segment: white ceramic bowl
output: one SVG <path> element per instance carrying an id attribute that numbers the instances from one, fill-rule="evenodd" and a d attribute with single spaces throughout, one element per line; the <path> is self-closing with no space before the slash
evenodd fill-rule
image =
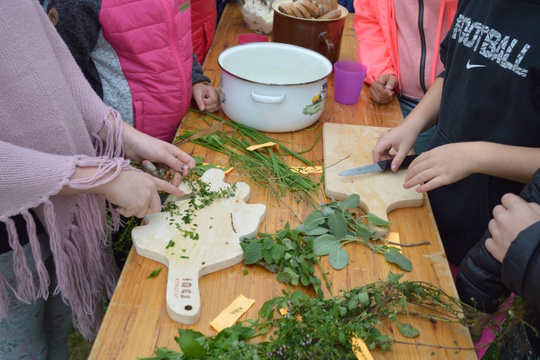
<path id="1" fill-rule="evenodd" d="M 257 33 L 268 34 L 272 33 L 273 23 L 273 15 L 274 11 L 272 7 L 273 0 L 236 0 L 239 6 L 244 20 L 249 29 Z"/>
<path id="2" fill-rule="evenodd" d="M 220 98 L 223 111 L 230 119 L 258 130 L 270 132 L 287 132 L 302 129 L 314 123 L 322 114 L 326 100 L 327 90 L 327 79 L 332 71 L 332 63 L 326 58 L 317 52 L 298 46 L 280 43 L 248 43 L 229 48 L 222 52 L 218 58 L 218 63 L 221 69 Z"/>

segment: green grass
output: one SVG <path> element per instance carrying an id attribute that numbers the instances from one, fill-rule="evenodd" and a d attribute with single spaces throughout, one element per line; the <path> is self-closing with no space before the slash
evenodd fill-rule
<path id="1" fill-rule="evenodd" d="M 87 360 L 93 343 L 83 338 L 81 334 L 73 330 L 69 336 L 68 340 L 69 360 Z"/>

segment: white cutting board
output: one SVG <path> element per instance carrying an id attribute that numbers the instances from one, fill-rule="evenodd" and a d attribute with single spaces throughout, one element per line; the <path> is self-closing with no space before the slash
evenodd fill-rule
<path id="1" fill-rule="evenodd" d="M 367 213 L 370 212 L 385 220 L 389 220 L 386 214 L 398 208 L 422 206 L 424 199 L 423 193 L 418 193 L 413 189 L 403 189 L 407 169 L 399 170 L 395 173 L 390 171 L 350 176 L 339 176 L 338 173 L 344 170 L 373 163 L 372 149 L 381 133 L 389 128 L 331 123 L 325 123 L 323 129 L 323 141 L 325 172 L 325 189 L 327 197 L 342 201 L 352 194 L 360 195 L 361 209 Z M 388 228 L 375 228 L 383 237 L 388 234 Z"/>
<path id="2" fill-rule="evenodd" d="M 171 195 L 167 201 L 176 199 L 179 215 L 172 220 L 169 212 L 149 214 L 144 218 L 146 225 L 133 228 L 132 239 L 138 254 L 168 266 L 168 277 L 166 295 L 167 310 L 170 317 L 174 320 L 184 324 L 195 324 L 200 316 L 200 297 L 198 281 L 202 276 L 225 268 L 241 262 L 245 257 L 239 241 L 244 238 L 255 236 L 267 210 L 264 204 L 246 204 L 250 193 L 250 188 L 247 184 L 239 182 L 236 186 L 235 196 L 228 199 L 218 199 L 208 206 L 198 210 L 191 217 L 191 224 L 185 224 L 182 218 L 189 206 L 189 200 L 179 200 Z M 210 168 L 200 179 L 209 184 L 212 191 L 216 191 L 221 188 L 230 187 L 224 180 L 225 175 L 223 171 Z M 184 236 L 177 228 L 176 223 L 180 223 L 181 229 L 192 230 L 199 235 L 199 240 L 193 240 L 188 235 Z M 188 194 L 192 191 L 184 185 L 182 189 Z M 170 241 L 174 241 L 174 246 L 166 248 Z"/>

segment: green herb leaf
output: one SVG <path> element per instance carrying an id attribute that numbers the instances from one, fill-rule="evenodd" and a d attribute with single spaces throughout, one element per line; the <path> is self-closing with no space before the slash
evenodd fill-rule
<path id="1" fill-rule="evenodd" d="M 362 291 L 358 293 L 358 298 L 362 306 L 366 307 L 368 306 L 370 302 L 369 295 L 366 291 Z"/>
<path id="2" fill-rule="evenodd" d="M 245 260 L 244 258 L 244 263 L 248 265 L 254 264 L 261 260 L 263 257 L 263 249 L 261 245 L 254 241 L 251 241 L 244 250 Z"/>
<path id="3" fill-rule="evenodd" d="M 165 248 L 166 249 L 167 249 L 174 246 L 175 244 L 176 243 L 172 240 L 171 239 Z"/>
<path id="4" fill-rule="evenodd" d="M 336 270 L 340 270 L 346 267 L 349 261 L 349 254 L 343 248 L 339 247 L 335 248 L 335 247 L 330 250 L 329 257 L 329 262 L 332 267 Z"/>
<path id="5" fill-rule="evenodd" d="M 360 200 L 360 196 L 357 194 L 352 194 L 345 200 L 340 202 L 341 205 L 346 209 L 353 209 L 359 206 Z"/>
<path id="6" fill-rule="evenodd" d="M 392 247 L 385 253 L 385 258 L 388 262 L 393 263 L 399 266 L 402 270 L 407 271 L 412 271 L 412 264 L 409 259 L 408 259 L 397 249 L 393 247 Z"/>
<path id="7" fill-rule="evenodd" d="M 152 272 L 148 277 L 149 278 L 153 278 L 158 276 L 162 269 L 161 267 L 157 269 Z"/>
<path id="8" fill-rule="evenodd" d="M 203 347 L 197 340 L 197 338 L 204 338 L 204 335 L 199 332 L 188 329 L 179 329 L 179 335 L 176 339 L 186 359 L 202 359 L 206 357 L 206 353 Z"/>
<path id="9" fill-rule="evenodd" d="M 283 257 L 286 250 L 285 246 L 281 245 L 275 245 L 272 249 L 271 251 L 273 260 L 277 261 L 281 259 Z"/>
<path id="10" fill-rule="evenodd" d="M 330 206 L 326 205 L 322 205 L 321 207 L 321 211 L 324 216 L 330 216 L 334 211 Z"/>
<path id="11" fill-rule="evenodd" d="M 402 323 L 398 321 L 397 320 L 398 327 L 402 335 L 407 338 L 412 338 L 416 337 L 420 335 L 420 332 L 415 328 L 411 325 L 406 323 Z"/>
<path id="12" fill-rule="evenodd" d="M 304 224 L 305 231 L 309 231 L 314 229 L 321 225 L 325 222 L 325 218 L 321 212 L 319 211 L 315 211 L 306 217 Z"/>
<path id="13" fill-rule="evenodd" d="M 311 236 L 317 236 L 325 234 L 329 232 L 329 230 L 325 228 L 321 227 L 318 227 L 314 229 L 309 231 L 306 231 L 305 234 Z"/>
<path id="14" fill-rule="evenodd" d="M 344 237 L 347 233 L 347 222 L 344 217 L 340 212 L 334 211 L 334 213 L 328 217 L 328 226 L 330 230 L 336 237 L 340 239 Z"/>
<path id="15" fill-rule="evenodd" d="M 339 249 L 340 245 L 340 241 L 333 235 L 329 234 L 325 234 L 318 237 L 314 239 L 313 244 L 313 253 L 318 256 L 328 255 L 333 248 Z"/>
<path id="16" fill-rule="evenodd" d="M 355 234 L 356 236 L 361 238 L 365 241 L 367 242 L 368 240 L 372 238 L 372 234 L 370 230 L 366 227 L 368 226 L 359 226 L 356 230 Z"/>
<path id="17" fill-rule="evenodd" d="M 374 225 L 379 226 L 387 227 L 393 224 L 391 222 L 384 220 L 372 213 L 369 213 L 367 217 L 369 223 Z"/>

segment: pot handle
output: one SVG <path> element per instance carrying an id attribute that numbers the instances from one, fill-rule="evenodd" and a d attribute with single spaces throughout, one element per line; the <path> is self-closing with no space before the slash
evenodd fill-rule
<path id="1" fill-rule="evenodd" d="M 325 45 L 326 47 L 326 52 L 325 56 L 329 59 L 333 60 L 335 57 L 335 49 L 334 44 L 330 38 L 328 37 L 328 33 L 329 32 L 325 31 L 319 34 L 319 41 Z"/>
<path id="2" fill-rule="evenodd" d="M 281 103 L 285 101 L 285 94 L 282 94 L 278 96 L 274 96 L 262 95 L 256 93 L 252 89 L 251 96 L 252 100 L 256 102 L 264 103 L 273 104 Z"/>

